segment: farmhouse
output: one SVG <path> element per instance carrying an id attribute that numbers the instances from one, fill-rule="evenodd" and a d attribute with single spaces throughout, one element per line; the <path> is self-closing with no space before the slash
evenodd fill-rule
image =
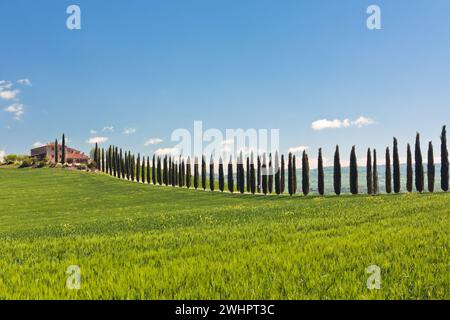
<path id="1" fill-rule="evenodd" d="M 32 149 L 31 150 L 31 157 L 41 160 L 47 158 L 53 162 L 60 162 L 62 155 L 62 145 L 58 144 L 57 148 L 58 148 L 57 154 L 59 159 L 55 159 L 55 143 L 49 143 L 45 145 Z M 89 157 L 82 152 L 67 146 L 65 147 L 66 163 L 86 163 L 89 161 Z"/>

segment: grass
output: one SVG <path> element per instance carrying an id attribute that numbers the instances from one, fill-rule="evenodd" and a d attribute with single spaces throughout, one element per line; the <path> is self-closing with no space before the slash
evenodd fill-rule
<path id="1" fill-rule="evenodd" d="M 54 169 L 8 169 L 0 169 L 0 299 L 450 299 L 449 258 L 450 194 L 409 194 L 376 196 L 306 197 L 234 195 L 145 185 L 120 181 L 104 175 Z M 381 269 L 381 290 L 369 290 L 366 286 L 367 277 L 366 267 L 377 264 Z M 66 289 L 67 269 L 71 264 L 81 267 L 81 290 Z"/>

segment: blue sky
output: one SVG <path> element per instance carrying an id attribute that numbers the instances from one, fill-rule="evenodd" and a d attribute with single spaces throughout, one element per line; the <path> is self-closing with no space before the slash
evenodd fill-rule
<path id="1" fill-rule="evenodd" d="M 0 92 L 0 149 L 9 153 L 27 153 L 34 143 L 51 141 L 65 131 L 71 145 L 87 152 L 92 146 L 86 142 L 95 137 L 109 138 L 107 142 L 145 154 L 173 146 L 169 136 L 177 128 L 193 129 L 193 120 L 202 120 L 204 128 L 253 128 L 280 129 L 281 151 L 300 146 L 308 146 L 310 154 L 316 154 L 317 147 L 323 147 L 326 158 L 331 159 L 335 144 L 340 144 L 344 160 L 352 145 L 357 145 L 360 158 L 364 157 L 367 146 L 382 150 L 391 143 L 394 135 L 398 137 L 403 153 L 407 142 L 413 142 L 416 130 L 421 132 L 424 146 L 429 139 L 438 144 L 441 125 L 450 123 L 450 3 L 446 0 L 422 1 L 369 1 L 361 0 L 325 1 L 212 0 L 130 1 L 32 1 L 16 0 L 0 2 L 0 27 L 2 31 L 0 57 L 0 81 L 4 81 L 2 92 L 15 92 L 15 97 Z M 320 119 L 354 121 L 362 116 L 375 122 L 364 126 L 351 125 L 333 129 L 313 130 L 312 123 Z M 73 3 L 81 7 L 82 30 L 68 30 L 66 8 Z M 368 30 L 366 9 L 373 3 L 381 7 L 382 30 Z M 152 138 L 161 143 L 143 145 Z"/>

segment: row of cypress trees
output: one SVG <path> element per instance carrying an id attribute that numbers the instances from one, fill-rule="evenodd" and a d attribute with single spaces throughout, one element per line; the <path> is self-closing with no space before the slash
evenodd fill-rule
<path id="1" fill-rule="evenodd" d="M 179 156 L 178 161 L 173 157 L 166 155 L 162 157 L 153 155 L 151 162 L 149 157 L 142 157 L 139 153 L 136 158 L 130 151 L 124 152 L 117 147 L 111 146 L 106 150 L 99 148 L 97 144 L 93 152 L 95 164 L 97 169 L 116 177 L 128 180 L 157 185 L 185 187 L 214 191 L 216 186 L 215 181 L 215 164 L 212 155 L 209 164 L 209 175 L 207 171 L 207 165 L 205 156 L 201 156 L 201 164 L 196 156 L 194 159 L 194 165 L 192 170 L 190 156 L 186 161 Z M 270 194 L 274 192 L 279 195 L 285 192 L 285 159 L 283 154 L 279 158 L 278 151 L 273 159 L 271 154 L 256 157 L 256 165 L 253 153 L 246 158 L 240 153 L 235 167 L 231 156 L 227 166 L 227 183 L 225 184 L 224 160 L 220 157 L 218 167 L 218 188 L 223 193 L 226 184 L 229 192 Z M 422 193 L 425 189 L 424 180 L 424 168 L 422 154 L 420 146 L 420 136 L 417 132 L 414 153 L 414 169 L 411 146 L 407 144 L 406 187 L 407 192 L 413 192 L 413 179 L 417 191 Z M 398 149 L 398 140 L 393 138 L 392 166 L 390 148 L 386 147 L 385 158 L 385 189 L 387 193 L 399 193 L 401 189 L 400 161 Z M 379 194 L 379 177 L 377 159 L 377 151 L 369 148 L 367 152 L 366 174 L 367 194 Z M 442 191 L 448 191 L 449 169 L 446 130 L 444 125 L 441 135 L 441 187 Z M 287 190 L 290 196 L 297 193 L 297 172 L 295 155 L 289 152 L 287 164 Z M 358 166 L 355 146 L 353 146 L 350 155 L 350 192 L 357 195 L 359 191 L 358 174 Z M 301 176 L 301 192 L 305 195 L 310 194 L 310 171 L 308 154 L 303 150 L 301 162 L 302 167 Z M 341 165 L 339 146 L 337 146 L 334 155 L 333 184 L 335 194 L 341 195 L 342 178 Z M 434 192 L 435 170 L 433 144 L 430 140 L 428 145 L 427 162 L 428 192 Z M 317 189 L 319 194 L 324 195 L 325 191 L 323 157 L 321 148 L 318 152 Z M 236 174 L 232 171 L 236 167 Z"/>

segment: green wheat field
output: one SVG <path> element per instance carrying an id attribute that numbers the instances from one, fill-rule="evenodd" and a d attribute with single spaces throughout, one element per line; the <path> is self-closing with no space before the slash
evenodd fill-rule
<path id="1" fill-rule="evenodd" d="M 449 239 L 450 219 L 450 193 L 369 196 L 261 196 L 199 191 L 126 182 L 101 174 L 54 169 L 16 169 L 0 168 L 0 299 L 450 299 Z M 81 269 L 81 289 L 71 291 L 66 287 L 67 267 L 75 264 Z M 381 270 L 381 289 L 368 290 L 367 283 L 366 267 L 377 264 Z"/>

